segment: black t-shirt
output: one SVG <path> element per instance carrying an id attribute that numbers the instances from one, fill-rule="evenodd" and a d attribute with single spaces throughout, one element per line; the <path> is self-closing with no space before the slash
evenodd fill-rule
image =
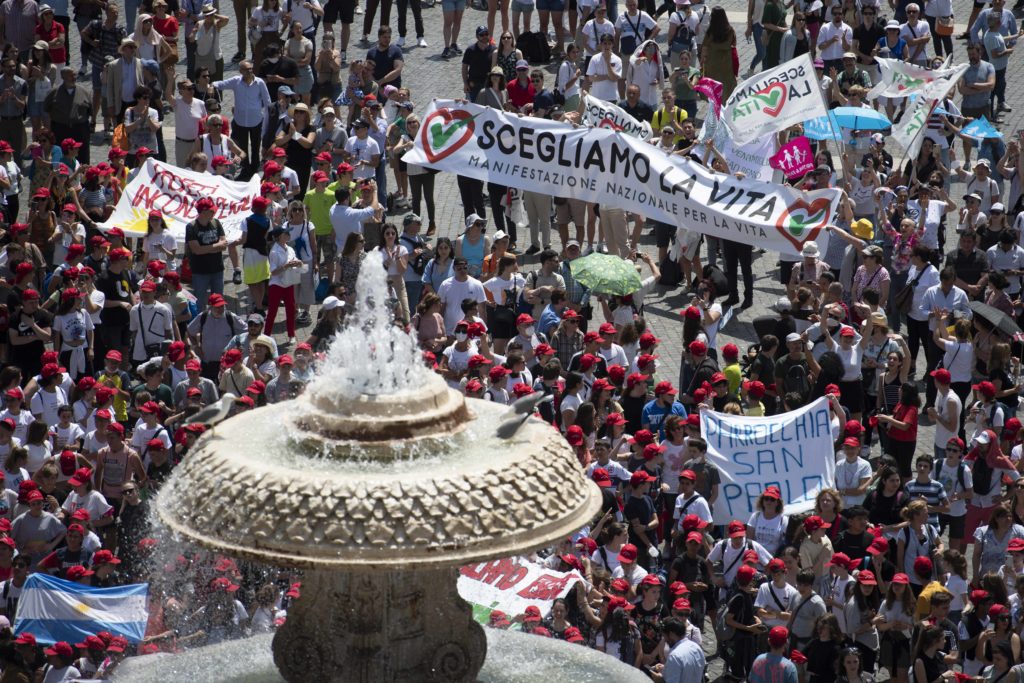
<path id="1" fill-rule="evenodd" d="M 868 493 L 863 505 L 869 512 L 869 521 L 875 525 L 895 525 L 901 523 L 902 519 L 900 512 L 905 505 L 911 501 L 905 491 L 899 491 L 893 496 L 884 496 L 877 487 Z"/>
<path id="2" fill-rule="evenodd" d="M 626 99 L 619 101 L 618 106 L 620 107 L 634 118 L 641 122 L 651 122 L 655 111 L 648 105 L 642 101 L 638 101 L 636 105 L 630 105 Z"/>
<path id="3" fill-rule="evenodd" d="M 130 269 L 126 269 L 119 273 L 109 271 L 97 280 L 96 288 L 104 294 L 107 302 L 123 302 L 132 303 L 132 295 L 138 288 L 136 273 Z M 129 322 L 129 310 L 121 307 L 104 308 L 101 315 L 103 325 L 127 326 Z"/>
<path id="4" fill-rule="evenodd" d="M 373 74 L 374 80 L 379 81 L 395 68 L 395 62 L 403 60 L 403 56 L 402 49 L 396 45 L 390 44 L 387 49 L 382 50 L 376 45 L 368 50 L 366 59 L 374 63 L 374 67 Z M 401 88 L 401 75 L 387 84 Z"/>
<path id="5" fill-rule="evenodd" d="M 860 52 L 870 55 L 871 51 L 881 38 L 885 37 L 885 28 L 876 22 L 869 28 L 862 24 L 856 27 L 853 31 L 853 37 L 855 42 L 857 42 Z M 866 65 L 861 64 L 858 58 L 858 63 L 862 68 Z"/>
<path id="6" fill-rule="evenodd" d="M 10 358 L 11 364 L 20 367 L 26 376 L 31 376 L 37 373 L 41 367 L 40 358 L 46 347 L 45 343 L 37 339 L 35 341 L 22 345 L 10 345 Z M 27 319 L 30 315 L 24 314 L 25 320 L 22 319 L 22 312 L 19 310 L 14 313 L 10 320 L 10 335 L 14 337 L 31 337 L 36 334 Z M 52 316 L 45 311 L 39 309 L 30 316 L 38 327 L 45 329 L 51 328 L 52 323 Z"/>
<path id="7" fill-rule="evenodd" d="M 984 272 L 988 270 L 988 263 L 986 253 L 976 248 L 972 252 L 965 254 L 958 248 L 950 251 L 946 256 L 944 265 L 955 269 L 957 277 L 969 284 L 974 285 L 979 282 Z"/>
<path id="8" fill-rule="evenodd" d="M 756 374 L 758 380 L 765 384 L 766 386 L 774 381 L 775 373 L 775 360 L 761 353 L 759 353 L 751 362 L 749 373 L 752 376 Z"/>
<path id="9" fill-rule="evenodd" d="M 662 632 L 661 620 L 664 606 L 660 601 L 654 608 L 649 610 L 643 607 L 642 602 L 635 605 L 632 616 L 641 634 L 641 645 L 645 653 L 652 653 L 661 640 Z"/>
<path id="10" fill-rule="evenodd" d="M 218 242 L 225 234 L 223 228 L 218 220 L 214 219 L 205 226 L 199 224 L 198 220 L 188 223 L 186 227 L 186 243 L 196 240 L 201 246 L 209 246 Z M 223 259 L 221 251 L 204 254 L 198 254 L 189 252 L 189 260 L 192 272 L 202 274 L 214 274 L 223 271 Z"/>
<path id="11" fill-rule="evenodd" d="M 260 66 L 257 75 L 265 80 L 267 86 L 271 101 L 276 101 L 277 97 L 277 91 L 283 83 L 275 82 L 270 82 L 267 77 L 271 75 L 276 75 L 285 78 L 293 78 L 299 75 L 298 65 L 295 60 L 282 55 L 276 63 L 272 63 L 265 61 Z"/>
<path id="12" fill-rule="evenodd" d="M 480 48 L 478 43 L 474 43 L 464 51 L 462 63 L 468 66 L 468 78 L 471 94 L 475 94 L 476 90 L 485 86 L 487 82 L 487 75 L 491 68 L 491 55 L 496 49 L 494 45 L 489 44 L 484 48 Z"/>
<path id="13" fill-rule="evenodd" d="M 854 534 L 848 529 L 839 534 L 838 538 L 833 541 L 833 549 L 835 553 L 842 552 L 854 560 L 861 560 L 866 556 L 868 547 L 873 539 L 871 534 L 865 531 L 860 534 Z"/>
<path id="14" fill-rule="evenodd" d="M 807 659 L 807 670 L 811 675 L 813 680 L 833 680 L 835 675 L 835 664 L 839 659 L 839 653 L 843 648 L 843 643 L 835 640 L 823 641 L 815 638 L 801 649 Z"/>
<path id="15" fill-rule="evenodd" d="M 655 509 L 652 501 L 647 495 L 641 496 L 630 496 L 624 506 L 623 514 L 627 522 L 631 522 L 636 519 L 642 527 L 649 524 L 655 515 Z M 648 544 L 641 539 L 630 524 L 628 534 L 629 538 L 629 542 L 635 545 L 639 548 L 646 548 Z M 647 535 L 650 539 L 654 531 Z"/>

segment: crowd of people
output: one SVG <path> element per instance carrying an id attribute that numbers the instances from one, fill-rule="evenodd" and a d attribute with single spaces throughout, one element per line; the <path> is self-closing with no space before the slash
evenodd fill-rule
<path id="1" fill-rule="evenodd" d="M 975 2 L 964 34 L 955 36 L 952 3 L 748 0 L 745 26 L 702 2 L 491 0 L 471 42 L 459 46 L 466 0 L 442 0 L 441 67 L 459 73 L 462 90 L 412 92 L 402 70 L 428 46 L 421 3 L 398 1 L 398 40 L 392 41 L 391 0 L 234 3 L 233 17 L 197 0 L 53 2 L 6 0 L 0 5 L 0 177 L 2 312 L 0 446 L 0 680 L 49 682 L 109 676 L 125 656 L 174 651 L 277 628 L 301 590 L 300 573 L 277 572 L 196 550 L 169 557 L 149 524 L 150 501 L 205 430 L 190 417 L 230 392 L 235 414 L 299 396 L 355 302 L 362 265 L 386 268 L 394 319 L 419 341 L 425 365 L 466 396 L 506 404 L 536 392 L 552 396 L 537 415 L 558 429 L 604 497 L 600 516 L 561 547 L 542 550 L 533 560 L 584 576 L 565 597 L 516 615 L 493 611 L 489 623 L 594 648 L 668 683 L 698 683 L 717 653 L 730 681 L 870 683 L 881 669 L 896 681 L 1024 683 L 1024 483 L 1019 404 L 1024 247 L 1019 134 L 979 140 L 960 131 L 982 117 L 1001 126 L 1018 23 L 1003 1 Z M 838 188 L 844 196 L 825 248 L 806 240 L 800 254 L 779 256 L 774 311 L 753 320 L 758 337 L 745 348 L 718 339 L 725 315 L 754 305 L 754 246 L 707 234 L 707 226 L 656 223 L 616 207 L 456 176 L 463 220 L 445 226 L 437 199 L 443 174 L 401 160 L 420 134 L 417 106 L 438 95 L 579 127 L 585 95 L 613 103 L 655 130 L 651 145 L 730 175 L 729 160 L 697 138 L 709 106 L 694 86 L 702 76 L 722 83 L 724 101 L 743 78 L 808 53 L 827 103 L 881 109 L 895 122 L 907 109 L 906 98 L 867 99 L 882 57 L 938 67 L 965 39 L 968 67 L 957 87 L 929 116 L 920 152 L 902 164 L 883 133 L 853 130 L 840 152 L 816 143 L 813 171 L 791 183 L 800 190 Z M 817 497 L 813 511 L 792 513 L 778 487 L 766 486 L 747 520 L 714 517 L 721 479 L 701 432 L 701 410 L 754 417 L 783 413 L 827 397 L 836 457 L 835 483 Z M 149 625 L 140 644 L 107 632 L 43 648 L 31 632 L 12 636 L 19 596 L 32 571 L 98 587 L 149 582 Z M 127 185 L 150 158 L 229 179 L 260 181 L 239 233 L 227 233 L 212 199 L 198 197 L 183 236 L 156 210 L 139 238 L 106 223 Z M 598 251 L 636 263 L 641 287 L 625 296 L 592 291 L 574 277 L 573 262 Z M 684 351 L 676 366 L 647 322 L 643 300 L 658 286 L 681 289 L 688 304 L 671 326 Z M 741 30 L 756 50 L 743 76 L 736 46 Z M 779 146 L 803 133 L 797 126 L 778 135 Z M 81 53 L 71 55 L 71 12 Z M 224 58 L 229 36 L 237 35 L 237 54 Z M 410 6 L 416 39 L 405 41 Z M 361 42 L 350 34 L 362 13 Z"/>

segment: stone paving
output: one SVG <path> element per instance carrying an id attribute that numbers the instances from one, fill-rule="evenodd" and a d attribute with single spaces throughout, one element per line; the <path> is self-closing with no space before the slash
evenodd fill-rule
<path id="1" fill-rule="evenodd" d="M 403 84 L 409 86 L 418 111 L 424 111 L 431 97 L 444 98 L 461 96 L 460 59 L 445 60 L 440 57 L 442 20 L 440 5 L 422 9 L 429 48 L 415 47 L 415 36 L 410 23 L 409 43 L 405 48 Z M 752 320 L 756 317 L 770 313 L 769 307 L 785 290 L 778 282 L 777 254 L 755 252 L 754 268 L 755 286 L 753 308 L 735 312 L 719 332 L 718 345 L 734 342 L 743 350 L 756 341 Z M 663 340 L 659 349 L 663 378 L 675 381 L 682 350 L 680 312 L 690 301 L 681 289 L 667 290 L 660 287 L 645 300 L 645 315 L 651 330 Z M 438 236 L 456 237 L 462 231 L 462 208 L 454 176 L 442 173 L 437 176 L 435 192 Z M 747 4 L 739 0 L 723 0 L 723 4 L 737 32 L 741 72 L 745 72 L 754 53 L 754 47 L 743 38 Z M 1004 133 L 1011 134 L 1021 127 L 1021 114 L 1024 110 L 1024 88 L 1015 88 L 1012 82 L 1007 92 L 1007 103 L 1014 109 L 1000 126 Z M 486 12 L 467 8 L 462 21 L 460 44 L 464 47 L 472 42 L 476 26 L 486 23 Z M 350 59 L 363 56 L 367 45 L 359 42 L 363 16 L 357 14 L 348 53 Z M 958 35 L 961 31 L 972 6 L 969 0 L 954 0 Z M 220 38 L 226 57 L 231 54 L 236 43 L 234 19 Z M 105 158 L 110 145 L 97 135 L 93 137 L 94 161 Z M 174 149 L 173 114 L 164 120 L 163 133 L 169 151 Z M 641 239 L 641 249 L 656 255 L 653 235 L 646 231 Z M 931 448 L 933 428 L 923 428 L 919 431 L 922 448 Z M 955 62 L 966 61 L 965 41 L 954 41 Z M 721 660 L 712 659 L 710 671 L 712 681 L 721 676 Z M 77 33 L 73 31 L 71 53 L 76 67 L 79 53 Z M 664 47 L 667 30 L 667 18 L 663 16 L 658 41 Z M 528 247 L 528 231 L 520 225 L 520 250 Z M 887 148 L 899 162 L 904 156 L 895 143 L 888 143 Z M 963 187 L 955 181 L 950 196 L 959 203 Z M 225 77 L 237 74 L 237 63 L 225 64 Z M 553 82 L 556 65 L 547 65 L 546 83 Z M 706 647 L 712 652 L 713 632 L 706 628 Z M 246 307 L 239 298 L 233 297 L 232 304 L 239 313 Z M 231 110 L 231 96 L 228 92 L 222 109 L 227 115 Z M 522 270 L 527 271 L 535 266 L 535 259 L 525 258 Z M 1012 78 L 1020 57 L 1013 55 L 1009 72 Z M 921 352 L 917 376 L 923 376 L 924 356 Z M 229 287 L 229 292 L 242 296 L 241 288 Z M 311 331 L 308 327 L 299 331 L 300 340 Z M 278 336 L 279 342 L 284 340 L 282 320 Z M 533 17 L 533 29 L 538 29 L 536 12 Z M 179 77 L 184 73 L 184 63 L 178 66 Z M 950 248 L 956 244 L 954 238 L 946 241 Z M 394 11 L 391 19 L 393 27 L 397 21 Z M 225 5 L 224 14 L 234 15 Z M 883 14 L 892 15 L 887 6 Z M 400 221 L 400 213 L 392 219 Z M 878 17 L 883 24 L 887 17 Z M 348 67 L 343 67 L 343 79 Z"/>

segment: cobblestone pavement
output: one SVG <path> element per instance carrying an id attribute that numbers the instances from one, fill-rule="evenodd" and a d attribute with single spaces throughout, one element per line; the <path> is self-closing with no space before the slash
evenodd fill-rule
<path id="1" fill-rule="evenodd" d="M 460 97 L 462 91 L 459 59 L 445 60 L 440 57 L 442 20 L 440 5 L 422 9 L 428 48 L 415 47 L 414 31 L 410 30 L 405 51 L 404 85 L 410 87 L 418 110 L 423 111 L 431 98 Z M 753 307 L 734 313 L 720 331 L 718 345 L 734 341 L 742 350 L 757 340 L 752 322 L 755 317 L 770 313 L 769 306 L 785 291 L 778 281 L 777 254 L 755 252 Z M 663 340 L 659 349 L 663 379 L 675 381 L 682 351 L 680 313 L 690 300 L 680 289 L 668 290 L 659 288 L 645 300 L 645 313 L 650 329 Z M 454 238 L 462 231 L 462 209 L 454 175 L 438 174 L 435 191 L 438 235 Z M 725 7 L 737 31 L 741 71 L 745 73 L 755 49 L 743 37 L 747 4 L 741 0 L 725 0 L 719 4 Z M 1017 89 L 1011 81 L 1007 91 L 1007 103 L 1013 108 L 999 128 L 1011 134 L 1021 127 L 1021 114 L 1024 110 L 1024 88 Z M 459 43 L 465 46 L 471 43 L 477 25 L 486 24 L 486 12 L 468 8 L 463 18 Z M 226 57 L 232 53 L 237 43 L 232 10 L 222 2 L 223 13 L 232 16 L 232 22 L 225 30 L 221 42 Z M 348 52 L 349 59 L 361 57 L 369 46 L 359 41 L 362 15 L 357 15 Z M 970 12 L 971 3 L 967 0 L 954 0 L 959 35 Z M 94 160 L 105 158 L 110 145 L 97 136 L 93 136 Z M 173 114 L 164 121 L 163 134 L 169 150 L 174 148 Z M 641 249 L 656 255 L 653 235 L 646 231 L 641 239 Z M 922 447 L 930 448 L 934 431 L 930 427 L 919 430 Z M 954 41 L 955 62 L 966 61 L 965 42 Z M 229 287 L 229 292 L 237 294 L 232 303 L 240 313 L 245 307 L 240 288 Z M 713 659 L 710 668 L 712 681 L 721 676 L 721 660 Z M 890 142 L 886 147 L 899 162 L 904 155 L 895 143 Z M 958 203 L 962 194 L 962 184 L 956 181 L 950 194 Z M 528 231 L 520 226 L 520 249 L 528 245 Z M 660 42 L 663 47 L 667 30 L 667 18 L 662 16 Z M 713 651 L 713 632 L 705 628 L 708 653 Z M 73 31 L 71 55 L 79 56 L 77 33 Z M 225 77 L 237 74 L 237 63 L 225 65 Z M 1011 59 L 1010 79 L 1016 73 L 1019 57 L 1014 55 Z M 548 65 L 546 81 L 549 85 L 554 79 L 555 65 Z M 535 259 L 526 257 L 522 270 L 527 271 L 535 266 Z M 228 93 L 222 110 L 230 114 L 232 95 Z M 917 377 L 923 376 L 924 353 L 920 353 Z M 284 341 L 283 320 L 279 325 L 278 341 Z M 310 331 L 308 327 L 298 333 L 303 339 Z M 532 28 L 537 30 L 537 18 L 534 14 Z M 394 27 L 397 14 L 393 11 L 391 20 Z M 946 239 L 951 249 L 956 239 Z M 180 77 L 184 72 L 183 62 L 178 69 Z M 887 17 L 878 17 L 883 24 Z M 887 7 L 883 14 L 891 15 Z"/>

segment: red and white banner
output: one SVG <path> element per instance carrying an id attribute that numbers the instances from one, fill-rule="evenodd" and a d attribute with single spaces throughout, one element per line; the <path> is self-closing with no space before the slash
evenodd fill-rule
<path id="1" fill-rule="evenodd" d="M 780 170 L 785 174 L 787 179 L 800 178 L 814 168 L 814 157 L 808 139 L 803 136 L 799 136 L 782 146 L 776 154 L 769 159 L 770 165 L 774 168 Z"/>
<path id="2" fill-rule="evenodd" d="M 186 225 L 197 217 L 195 202 L 204 197 L 212 199 L 217 207 L 216 218 L 221 222 L 228 240 L 236 239 L 240 234 L 240 225 L 251 213 L 251 200 L 259 194 L 260 179 L 254 176 L 249 182 L 239 182 L 206 173 L 200 173 L 150 159 L 128 184 L 108 220 L 99 226 L 102 231 L 119 226 L 128 236 L 146 236 L 149 210 L 157 209 L 162 213 L 171 233 L 180 245 L 184 243 Z"/>
<path id="3" fill-rule="evenodd" d="M 474 618 L 485 623 L 492 610 L 504 611 L 510 618 L 523 613 L 528 606 L 537 606 L 543 614 L 547 614 L 554 600 L 565 596 L 582 577 L 577 571 L 564 573 L 548 569 L 522 558 L 504 558 L 462 567 L 457 585 L 460 596 L 474 606 Z"/>

